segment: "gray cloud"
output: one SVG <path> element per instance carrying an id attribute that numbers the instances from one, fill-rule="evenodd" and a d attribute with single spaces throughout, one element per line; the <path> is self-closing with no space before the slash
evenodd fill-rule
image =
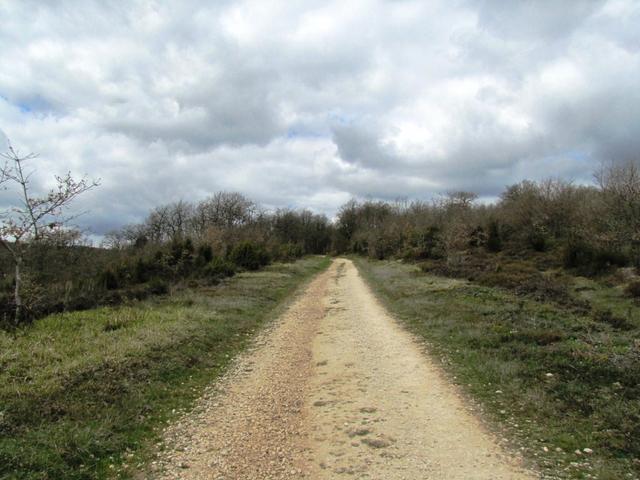
<path id="1" fill-rule="evenodd" d="M 4 66 L 0 71 L 0 127 L 21 150 L 39 152 L 36 182 L 46 189 L 53 174 L 68 171 L 102 178 L 102 187 L 83 198 L 77 208 L 91 211 L 80 222 L 99 234 L 123 224 L 140 220 L 153 205 L 179 199 L 199 199 L 217 190 L 239 190 L 271 208 L 307 206 L 330 215 L 351 196 L 391 199 L 402 197 L 426 198 L 448 190 L 464 188 L 492 198 L 506 185 L 527 178 L 557 176 L 589 183 L 592 171 L 601 160 L 636 160 L 640 145 L 640 30 L 640 4 L 632 0 L 512 2 L 489 0 L 478 2 L 357 0 L 353 1 L 191 1 L 119 3 L 63 0 L 51 3 L 12 0 L 0 3 L 0 16 L 6 20 L 0 33 Z"/>

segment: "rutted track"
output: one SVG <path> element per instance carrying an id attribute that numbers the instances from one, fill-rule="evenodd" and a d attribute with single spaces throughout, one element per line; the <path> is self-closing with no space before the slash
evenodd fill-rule
<path id="1" fill-rule="evenodd" d="M 166 431 L 166 443 L 175 447 L 164 455 L 160 468 L 165 478 L 198 479 L 282 479 L 293 478 L 438 479 L 527 479 L 536 477 L 520 468 L 516 459 L 502 451 L 463 404 L 455 391 L 410 336 L 386 313 L 349 260 L 338 259 L 309 285 L 305 291 L 239 361 L 223 382 L 203 397 L 197 410 Z"/>

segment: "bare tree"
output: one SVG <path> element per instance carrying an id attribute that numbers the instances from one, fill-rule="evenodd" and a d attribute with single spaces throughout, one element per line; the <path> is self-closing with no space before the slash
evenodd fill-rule
<path id="1" fill-rule="evenodd" d="M 150 240 L 154 243 L 160 243 L 166 240 L 168 233 L 168 226 L 170 213 L 168 206 L 164 205 L 154 208 L 145 221 L 145 229 L 147 230 Z"/>
<path id="2" fill-rule="evenodd" d="M 594 176 L 601 192 L 605 207 L 605 214 L 599 220 L 605 223 L 605 229 L 618 243 L 627 244 L 640 244 L 640 162 L 617 163 L 603 164 Z"/>
<path id="3" fill-rule="evenodd" d="M 146 224 L 131 224 L 125 226 L 118 230 L 113 230 L 105 234 L 105 236 L 101 244 L 103 248 L 118 250 L 120 250 L 130 246 L 142 246 L 146 244 L 148 240 L 148 228 Z"/>
<path id="4" fill-rule="evenodd" d="M 193 227 L 193 221 L 195 214 L 195 210 L 192 204 L 181 200 L 180 201 L 156 207 L 149 215 L 146 220 L 144 229 L 147 233 L 150 240 L 155 243 L 161 243 L 168 240 L 172 241 L 183 238 L 188 235 Z"/>
<path id="5" fill-rule="evenodd" d="M 56 186 L 42 196 L 33 195 L 31 181 L 34 171 L 25 172 L 25 164 L 38 156 L 34 154 L 21 155 L 9 143 L 8 152 L 0 154 L 5 159 L 5 163 L 0 169 L 0 183 L 7 190 L 11 184 L 16 188 L 16 196 L 14 205 L 0 211 L 0 245 L 9 252 L 15 266 L 15 287 L 14 292 L 16 325 L 21 321 L 23 313 L 23 301 L 21 296 L 22 268 L 27 250 L 33 245 L 40 242 L 51 241 L 58 243 L 67 236 L 69 222 L 74 217 L 64 216 L 65 208 L 79 195 L 97 186 L 99 182 L 86 179 L 75 180 L 69 172 L 64 176 L 55 176 Z"/>
<path id="6" fill-rule="evenodd" d="M 194 207 L 190 203 L 180 200 L 180 201 L 172 203 L 168 205 L 169 213 L 168 226 L 170 230 L 170 235 L 171 239 L 182 239 L 186 234 L 194 214 Z"/>

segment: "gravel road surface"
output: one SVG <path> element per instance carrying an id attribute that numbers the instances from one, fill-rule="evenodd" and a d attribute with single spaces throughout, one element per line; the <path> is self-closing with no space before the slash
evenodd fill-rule
<path id="1" fill-rule="evenodd" d="M 241 356 L 223 380 L 208 390 L 194 410 L 166 430 L 164 443 L 169 447 L 154 465 L 149 478 L 182 479 L 330 479 L 343 478 L 384 480 L 415 479 L 468 480 L 535 479 L 536 475 L 521 468 L 518 457 L 502 450 L 465 404 L 456 390 L 424 352 L 424 348 L 392 318 L 374 296 L 351 261 L 337 258 L 328 270 L 316 277 L 280 317 L 260 335 L 253 347 Z"/>

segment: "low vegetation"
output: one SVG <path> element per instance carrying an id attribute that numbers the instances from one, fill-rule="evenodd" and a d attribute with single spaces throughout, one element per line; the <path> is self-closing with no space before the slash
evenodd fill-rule
<path id="1" fill-rule="evenodd" d="M 465 390 L 495 421 L 490 424 L 507 426 L 516 445 L 550 477 L 615 479 L 640 477 L 640 300 L 640 168 L 637 162 L 610 164 L 595 173 L 594 186 L 575 185 L 561 180 L 526 181 L 507 187 L 494 204 L 479 203 L 472 192 L 453 192 L 433 202 L 350 202 L 340 209 L 333 243 L 338 251 L 357 254 L 360 268 L 390 307 L 416 333 L 429 342 L 433 353 Z"/>
<path id="2" fill-rule="evenodd" d="M 89 246 L 71 226 L 64 210 L 72 200 L 99 184 L 86 178 L 56 177 L 56 188 L 41 196 L 33 195 L 24 163 L 35 157 L 10 150 L 0 171 L 0 187 L 10 187 L 0 218 L 0 479 L 104 478 L 124 461 L 131 466 L 138 451 L 173 410 L 186 405 L 212 380 L 278 304 L 300 281 L 325 266 L 328 260 L 307 255 L 355 254 L 363 272 L 393 310 L 432 345 L 434 351 L 471 395 L 481 401 L 488 413 L 507 421 L 514 436 L 540 467 L 565 472 L 567 477 L 613 479 L 640 474 L 640 310 L 640 169 L 637 162 L 611 164 L 596 172 L 594 186 L 575 185 L 561 180 L 526 181 L 507 187 L 498 200 L 487 205 L 470 192 L 453 192 L 431 202 L 350 201 L 341 208 L 335 221 L 306 210 L 267 211 L 240 193 L 220 192 L 198 202 L 178 201 L 154 208 L 142 222 L 107 234 L 101 247 Z"/>
<path id="3" fill-rule="evenodd" d="M 168 294 L 113 307 L 56 314 L 41 319 L 29 326 L 9 332 L 0 332 L 0 479 L 83 479 L 106 478 L 117 474 L 122 478 L 130 477 L 144 458 L 145 447 L 156 438 L 158 428 L 191 403 L 224 369 L 230 360 L 301 282 L 326 267 L 329 262 L 327 257 L 313 256 L 290 263 L 276 263 L 256 272 L 250 271 L 217 282 L 215 286 L 203 284 L 192 288 L 168 286 Z M 242 257 L 247 258 L 247 247 L 240 247 Z M 118 272 L 108 282 L 121 280 Z"/>
<path id="4" fill-rule="evenodd" d="M 610 278 L 596 280 L 562 273 L 560 281 L 532 266 L 536 263 L 499 270 L 479 277 L 480 282 L 434 275 L 430 270 L 402 262 L 370 260 L 355 258 L 359 269 L 390 309 L 416 334 L 426 340 L 434 357 L 470 397 L 478 401 L 493 425 L 503 425 L 505 430 L 500 435 L 512 439 L 511 448 L 522 449 L 526 457 L 551 478 L 594 478 L 606 480 L 636 478 L 640 475 L 640 305 L 622 287 L 623 281 Z M 535 282 L 524 295 L 517 290 L 522 283 L 514 280 L 513 276 Z M 543 285 L 546 281 L 562 286 L 560 293 L 554 285 L 549 295 Z"/>
<path id="5" fill-rule="evenodd" d="M 472 192 L 454 192 L 431 202 L 406 202 L 350 201 L 341 208 L 335 222 L 306 210 L 280 210 L 269 212 L 239 193 L 219 192 L 199 202 L 178 201 L 154 208 L 144 221 L 107 234 L 101 249 L 82 245 L 81 237 L 53 222 L 53 235 L 43 235 L 47 224 L 32 228 L 16 240 L 11 211 L 5 212 L 6 221 L 0 236 L 6 251 L 0 255 L 0 312 L 5 328 L 52 313 L 116 304 L 131 298 L 142 299 L 180 283 L 212 284 L 241 270 L 256 270 L 274 261 L 294 259 L 306 254 L 353 253 L 379 259 L 398 258 L 422 263 L 425 270 L 458 278 L 467 278 L 486 285 L 505 287 L 539 297 L 553 296 L 560 302 L 570 301 L 562 281 L 562 272 L 597 277 L 625 268 L 637 274 L 624 279 L 627 294 L 637 297 L 640 265 L 640 169 L 636 163 L 608 165 L 595 173 L 595 186 L 576 185 L 560 180 L 526 181 L 507 187 L 495 204 L 480 204 Z M 95 184 L 74 181 L 68 176 L 69 201 Z M 14 254 L 20 244 L 19 263 Z M 46 214 L 40 223 L 50 220 Z M 28 211 L 21 216 L 30 218 Z"/>
<path id="6" fill-rule="evenodd" d="M 28 247 L 23 248 L 20 273 L 21 315 L 16 324 L 16 277 L 13 267 L 14 259 L 7 249 L 0 253 L 0 270 L 4 274 L 0 282 L 0 327 L 13 328 L 52 313 L 84 310 L 106 305 L 114 306 L 132 299 L 142 299 L 165 292 L 173 285 L 213 285 L 240 271 L 255 271 L 275 261 L 291 261 L 308 254 L 326 254 L 330 247 L 331 229 L 328 218 L 305 211 L 280 210 L 270 213 L 262 211 L 255 203 L 236 193 L 221 192 L 194 205 L 183 201 L 156 207 L 141 224 L 127 226 L 106 236 L 102 248 L 83 245 L 81 236 L 65 231 L 64 242 L 55 242 L 47 237 L 29 238 Z M 9 249 L 16 243 L 8 242 Z"/>
<path id="7" fill-rule="evenodd" d="M 352 201 L 343 206 L 338 215 L 333 245 L 336 252 L 361 254 L 375 259 L 398 258 L 414 261 L 428 261 L 433 269 L 459 277 L 483 275 L 489 281 L 497 282 L 509 275 L 530 272 L 534 269 L 542 271 L 554 268 L 589 276 L 606 275 L 620 268 L 640 268 L 640 166 L 636 163 L 608 165 L 595 173 L 595 186 L 574 185 L 568 182 L 552 179 L 540 182 L 526 181 L 507 187 L 496 202 L 489 204 L 478 203 L 476 195 L 469 192 L 453 192 L 430 203 L 418 202 L 402 202 Z"/>

